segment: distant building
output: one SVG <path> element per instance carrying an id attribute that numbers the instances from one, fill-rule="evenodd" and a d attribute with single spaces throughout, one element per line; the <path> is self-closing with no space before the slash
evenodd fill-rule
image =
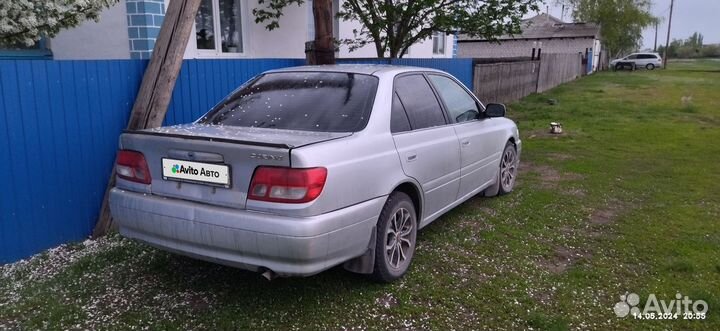
<path id="1" fill-rule="evenodd" d="M 458 35 L 458 57 L 485 58 L 530 57 L 533 49 L 541 49 L 541 53 L 582 53 L 591 52 L 593 57 L 593 71 L 597 68 L 601 47 L 600 27 L 592 23 L 568 23 L 547 14 L 541 14 L 522 21 L 522 33 L 515 35 L 504 35 L 499 37 L 497 42 L 462 34 Z"/>

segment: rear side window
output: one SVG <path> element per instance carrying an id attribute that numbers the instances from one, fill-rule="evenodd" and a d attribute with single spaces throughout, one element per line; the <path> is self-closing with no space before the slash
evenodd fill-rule
<path id="1" fill-rule="evenodd" d="M 398 97 L 405 109 L 413 130 L 442 125 L 446 124 L 442 109 L 434 93 L 429 84 L 422 75 L 417 74 L 398 77 L 395 81 L 395 91 Z"/>
<path id="2" fill-rule="evenodd" d="M 412 130 L 409 121 L 409 120 L 403 105 L 397 95 L 397 93 L 393 93 L 393 97 L 391 113 L 391 133 L 396 133 L 403 132 Z"/>
<path id="3" fill-rule="evenodd" d="M 198 121 L 203 124 L 269 128 L 331 132 L 354 132 L 364 128 L 370 114 L 379 80 L 374 76 L 350 73 L 316 72 L 283 72 L 266 74 L 230 95 Z"/>

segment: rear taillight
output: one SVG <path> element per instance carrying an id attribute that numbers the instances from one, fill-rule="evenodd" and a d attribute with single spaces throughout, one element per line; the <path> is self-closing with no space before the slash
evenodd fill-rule
<path id="1" fill-rule="evenodd" d="M 117 155 L 116 168 L 116 173 L 118 177 L 126 180 L 146 184 L 151 184 L 151 177 L 148 165 L 142 153 L 128 150 L 120 150 Z"/>
<path id="2" fill-rule="evenodd" d="M 327 175 L 327 168 L 312 168 L 302 169 L 279 167 L 269 167 L 261 166 L 256 169 L 251 182 L 248 194 L 248 198 L 254 200 L 289 203 L 302 203 L 311 201 L 317 198 L 323 190 Z"/>

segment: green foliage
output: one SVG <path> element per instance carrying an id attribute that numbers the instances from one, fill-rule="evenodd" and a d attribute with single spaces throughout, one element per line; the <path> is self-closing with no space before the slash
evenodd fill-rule
<path id="1" fill-rule="evenodd" d="M 712 45 L 704 45 L 701 49 L 701 57 L 720 57 L 720 44 L 716 44 Z"/>
<path id="2" fill-rule="evenodd" d="M 603 44 L 608 50 L 611 56 L 616 56 L 639 48 L 641 42 L 643 29 L 657 22 L 657 18 L 650 13 L 651 0 L 559 0 L 555 2 L 570 5 L 573 9 L 573 16 L 576 21 L 589 22 L 600 24 Z"/>
<path id="3" fill-rule="evenodd" d="M 258 0 L 259 6 L 266 5 L 262 7 L 253 8 L 252 12 L 255 17 L 255 23 L 266 23 L 266 28 L 269 30 L 273 30 L 279 27 L 279 20 L 283 14 L 282 10 L 286 7 L 293 4 L 300 6 L 306 2 L 303 0 Z"/>
<path id="4" fill-rule="evenodd" d="M 505 33 L 519 33 L 522 16 L 528 12 L 537 9 L 538 0 L 418 0 L 414 1 L 400 0 L 396 1 L 354 0 L 343 1 L 338 16 L 344 20 L 354 20 L 361 23 L 362 28 L 353 30 L 354 37 L 337 41 L 348 46 L 352 51 L 369 44 L 374 44 L 378 57 L 401 57 L 412 44 L 430 38 L 433 32 L 444 32 L 461 31 L 470 35 L 493 39 Z M 292 4 L 302 5 L 303 0 L 259 0 L 266 7 L 253 10 L 257 23 L 268 22 L 266 27 L 270 29 L 278 28 L 278 19 L 282 16 L 282 8 Z"/>
<path id="5" fill-rule="evenodd" d="M 342 10 L 339 14 L 344 20 L 356 20 L 362 23 L 362 29 L 353 31 L 355 38 L 340 41 L 350 46 L 351 50 L 361 47 L 370 42 L 374 43 L 378 57 L 383 57 L 387 53 L 392 57 L 401 57 L 413 43 L 430 38 L 433 32 L 449 32 L 458 30 L 473 36 L 480 36 L 490 40 L 505 33 L 519 33 L 522 16 L 531 10 L 537 10 L 536 0 L 499 0 L 477 1 L 430 0 L 408 1 L 393 1 L 378 2 L 370 0 L 349 0 L 344 2 Z"/>
<path id="6" fill-rule="evenodd" d="M 0 46 L 8 47 L 23 46 L 31 46 L 43 37 L 53 37 L 63 29 L 77 26 L 87 20 L 98 20 L 101 11 L 115 4 L 119 0 L 54 0 L 42 1 L 20 0 L 0 0 Z"/>
<path id="7" fill-rule="evenodd" d="M 703 45 L 703 35 L 697 32 L 696 32 L 687 39 L 674 39 L 670 44 L 668 48 L 667 55 L 668 58 L 690 58 L 713 57 L 720 57 L 720 44 L 710 45 Z M 664 46 L 660 46 L 658 50 L 660 54 L 664 54 L 665 48 Z"/>

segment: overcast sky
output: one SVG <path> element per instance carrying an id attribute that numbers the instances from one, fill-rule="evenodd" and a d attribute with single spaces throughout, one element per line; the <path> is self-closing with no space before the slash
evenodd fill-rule
<path id="1" fill-rule="evenodd" d="M 673 10 L 673 18 L 670 39 L 685 39 L 695 32 L 700 32 L 704 37 L 704 43 L 720 43 L 720 0 L 675 0 Z M 664 45 L 667 33 L 667 24 L 670 4 L 671 0 L 652 0 L 653 4 L 652 13 L 657 16 L 662 18 L 662 22 L 658 26 L 658 45 Z M 654 43 L 655 31 L 654 27 L 650 27 L 643 32 L 643 48 L 653 48 Z M 554 0 L 545 0 L 550 6 L 550 14 L 560 19 L 562 10 L 560 6 L 553 5 Z M 571 21 L 571 13 L 566 11 L 564 18 L 565 21 Z M 546 6 L 542 6 L 544 11 Z"/>

